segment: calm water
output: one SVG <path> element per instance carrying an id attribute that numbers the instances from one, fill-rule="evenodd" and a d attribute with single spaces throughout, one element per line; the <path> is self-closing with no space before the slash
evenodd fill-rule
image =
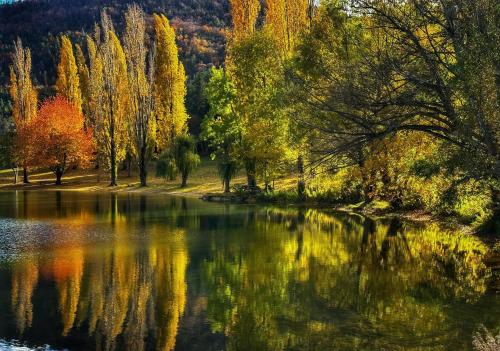
<path id="1" fill-rule="evenodd" d="M 76 350 L 471 350 L 472 333 L 482 324 L 490 328 L 500 327 L 500 297 L 491 287 L 495 285 L 482 261 L 485 248 L 478 240 L 445 232 L 432 225 L 418 228 L 394 221 L 375 221 L 358 216 L 293 208 L 289 209 L 205 203 L 197 200 L 168 197 L 101 194 L 14 192 L 0 194 L 0 350 L 10 345 Z"/>

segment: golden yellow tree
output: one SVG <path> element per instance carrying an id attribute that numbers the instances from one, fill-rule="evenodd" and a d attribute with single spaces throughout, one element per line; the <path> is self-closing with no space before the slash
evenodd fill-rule
<path id="1" fill-rule="evenodd" d="M 289 53 L 294 47 L 297 42 L 298 34 L 307 27 L 308 23 L 309 9 L 309 0 L 266 0 L 266 8 L 265 25 L 272 29 L 274 36 L 281 47 L 284 54 Z"/>
<path id="2" fill-rule="evenodd" d="M 93 121 L 91 120 L 90 101 L 90 73 L 89 68 L 86 63 L 86 60 L 81 47 L 77 43 L 76 48 L 76 59 L 78 71 L 78 75 L 80 83 L 80 87 L 82 99 L 82 111 L 84 115 L 85 119 L 85 128 L 93 127 Z"/>
<path id="3" fill-rule="evenodd" d="M 260 1 L 258 0 L 230 0 L 231 13 L 232 19 L 233 28 L 232 33 L 232 40 L 239 40 L 245 36 L 252 33 L 255 29 L 255 25 L 261 8 Z"/>
<path id="4" fill-rule="evenodd" d="M 60 59 L 57 69 L 58 75 L 56 83 L 56 89 L 59 95 L 63 96 L 81 112 L 82 110 L 82 95 L 80 89 L 80 83 L 77 66 L 72 44 L 70 40 L 67 36 L 63 35 L 61 38 Z"/>
<path id="5" fill-rule="evenodd" d="M 118 163 L 124 159 L 127 142 L 127 116 L 129 105 L 129 93 L 126 58 L 123 48 L 114 30 L 111 20 L 103 10 L 101 21 L 101 28 L 95 31 L 95 39 L 88 38 L 90 62 L 90 95 L 92 115 L 95 122 L 94 131 L 100 159 L 105 163 L 110 171 L 110 186 L 116 186 L 118 177 L 117 170 Z"/>
<path id="6" fill-rule="evenodd" d="M 137 5 L 133 5 L 128 8 L 126 15 L 126 26 L 124 38 L 124 44 L 127 61 L 129 86 L 130 90 L 130 109 L 128 126 L 130 135 L 130 149 L 137 160 L 139 169 L 141 186 L 147 186 L 147 167 L 153 151 L 156 141 L 156 122 L 154 114 L 154 107 L 155 103 L 154 92 L 154 84 L 155 78 L 154 69 L 153 54 L 147 48 L 147 41 L 145 17 L 141 8 Z"/>
<path id="7" fill-rule="evenodd" d="M 37 113 L 37 92 L 33 85 L 31 77 L 31 53 L 28 48 L 24 48 L 19 38 L 14 44 L 14 51 L 12 55 L 12 59 L 13 63 L 10 68 L 10 93 L 13 103 L 13 117 L 16 128 L 19 134 Z M 24 175 L 23 179 L 24 183 L 29 183 L 26 157 L 26 153 L 21 150 L 16 150 L 18 161 L 23 167 Z"/>
<path id="8" fill-rule="evenodd" d="M 168 19 L 163 15 L 154 14 L 154 23 L 156 39 L 155 72 L 156 72 L 155 89 L 157 124 L 157 145 L 159 149 L 164 149 L 170 146 L 172 141 L 175 136 L 186 132 L 188 115 L 187 114 L 185 105 L 186 87 L 186 77 L 183 64 L 179 61 L 178 54 L 178 49 L 175 40 L 175 31 L 170 25 Z"/>

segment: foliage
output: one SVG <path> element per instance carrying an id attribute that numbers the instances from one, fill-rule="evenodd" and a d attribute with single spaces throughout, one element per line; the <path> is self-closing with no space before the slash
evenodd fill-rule
<path id="1" fill-rule="evenodd" d="M 171 146 L 176 136 L 186 132 L 188 118 L 185 105 L 186 87 L 186 78 L 183 64 L 179 61 L 178 50 L 175 40 L 175 31 L 165 16 L 154 14 L 154 22 L 156 46 L 155 69 L 156 78 L 155 81 L 155 97 L 157 125 L 157 144 L 158 148 L 163 150 Z"/>
<path id="2" fill-rule="evenodd" d="M 82 96 L 80 88 L 80 82 L 77 64 L 74 54 L 73 45 L 69 38 L 63 35 L 61 39 L 60 60 L 57 69 L 58 75 L 57 73 L 56 89 L 57 93 L 65 98 L 80 111 L 82 110 Z"/>
<path id="3" fill-rule="evenodd" d="M 183 134 L 176 137 L 173 144 L 171 153 L 172 151 L 173 158 L 175 162 L 176 167 L 181 176 L 181 187 L 186 187 L 188 177 L 194 168 L 196 168 L 200 163 L 200 158 L 196 151 L 196 144 L 194 138 L 189 135 Z"/>
<path id="4" fill-rule="evenodd" d="M 222 68 L 212 68 L 209 81 L 204 90 L 210 109 L 202 124 L 201 139 L 207 141 L 209 146 L 213 151 L 211 157 L 217 159 L 219 173 L 224 183 L 224 191 L 229 192 L 231 179 L 235 176 L 240 166 L 238 157 L 242 130 L 241 121 L 238 117 L 235 110 L 236 88 Z"/>
<path id="5" fill-rule="evenodd" d="M 164 178 L 169 180 L 173 180 L 179 172 L 176 165 L 175 159 L 171 151 L 169 150 L 161 154 L 159 158 L 156 163 L 156 177 Z"/>
<path id="6" fill-rule="evenodd" d="M 250 188 L 255 187 L 254 180 L 258 173 L 262 174 L 267 183 L 270 179 L 265 176 L 269 170 L 276 170 L 281 160 L 288 158 L 288 120 L 282 108 L 279 93 L 283 75 L 283 67 L 277 42 L 269 30 L 264 29 L 247 36 L 239 41 L 232 44 L 230 48 L 230 64 L 227 70 L 236 88 L 236 95 L 235 110 L 242 128 L 241 137 L 240 157 L 245 164 Z"/>
<path id="7" fill-rule="evenodd" d="M 110 18 L 104 10 L 101 15 L 101 25 L 96 27 L 96 31 L 93 38 L 89 36 L 87 38 L 90 61 L 90 68 L 91 94 L 90 98 L 93 114 L 95 138 L 97 142 L 98 151 L 100 160 L 110 171 L 110 186 L 117 186 L 117 167 L 119 162 L 125 158 L 128 141 L 127 124 L 127 116 L 130 102 L 129 93 L 126 57 L 121 43 L 115 32 Z"/>
<path id="8" fill-rule="evenodd" d="M 147 186 L 147 174 L 148 164 L 156 144 L 156 135 L 157 129 L 155 112 L 154 86 L 155 82 L 154 59 L 152 49 L 148 50 L 147 42 L 145 16 L 142 10 L 136 5 L 131 5 L 127 11 L 126 16 L 126 29 L 124 37 L 125 51 L 127 62 L 130 102 L 128 125 L 131 143 L 131 152 L 137 158 L 140 175 L 141 186 Z"/>
<path id="9" fill-rule="evenodd" d="M 53 171 L 57 178 L 56 184 L 61 184 L 61 179 L 64 173 L 69 169 L 76 166 L 84 168 L 90 165 L 92 160 L 94 149 L 91 131 L 84 131 L 84 120 L 83 116 L 76 106 L 73 105 L 63 97 L 59 96 L 58 97 L 44 101 L 37 115 L 27 126 L 29 137 L 30 148 L 32 151 L 29 165 L 35 167 L 44 167 Z"/>

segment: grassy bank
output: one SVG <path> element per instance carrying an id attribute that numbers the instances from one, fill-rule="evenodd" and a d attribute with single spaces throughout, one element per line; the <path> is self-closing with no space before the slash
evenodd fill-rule
<path id="1" fill-rule="evenodd" d="M 30 184 L 24 184 L 20 182 L 13 184 L 13 170 L 0 170 L 0 190 L 31 190 L 50 191 L 61 190 L 65 191 L 110 192 L 126 192 L 160 194 L 172 194 L 193 197 L 199 197 L 207 193 L 217 193 L 222 191 L 222 183 L 218 175 L 216 162 L 209 159 L 203 159 L 199 167 L 195 169 L 189 178 L 187 187 L 180 187 L 180 178 L 172 181 L 155 177 L 155 167 L 153 163 L 149 169 L 148 186 L 141 188 L 138 175 L 134 168 L 129 176 L 128 170 L 119 170 L 118 187 L 109 187 L 109 174 L 102 170 L 70 170 L 63 176 L 63 185 L 55 186 L 55 175 L 49 171 L 34 171 L 30 173 Z M 294 187 L 295 182 L 293 178 L 276 181 L 276 187 L 285 190 L 289 190 Z M 246 177 L 242 171 L 232 182 L 236 185 L 242 185 L 246 183 Z M 22 181 L 21 171 L 18 178 Z"/>
<path id="2" fill-rule="evenodd" d="M 35 171 L 30 174 L 30 184 L 13 184 L 13 174 L 11 170 L 0 170 L 0 190 L 74 191 L 97 192 L 119 192 L 153 194 L 168 194 L 199 198 L 206 194 L 222 195 L 222 184 L 218 175 L 216 162 L 209 159 L 203 159 L 199 167 L 194 170 L 188 181 L 188 186 L 183 188 L 180 185 L 180 178 L 172 181 L 155 177 L 155 164 L 149 168 L 148 187 L 140 187 L 139 178 L 135 169 L 129 175 L 127 170 L 120 170 L 119 177 L 119 185 L 115 187 L 109 187 L 109 176 L 104 170 L 74 170 L 68 171 L 63 178 L 63 185 L 55 186 L 55 177 L 52 172 L 44 171 Z M 321 198 L 311 198 L 307 199 L 302 205 L 313 207 L 334 208 L 338 210 L 365 214 L 373 217 L 382 216 L 396 216 L 418 222 L 438 222 L 442 223 L 466 233 L 474 233 L 474 228 L 459 221 L 456 217 L 435 215 L 423 210 L 407 211 L 394 211 L 386 201 L 375 201 L 368 206 L 363 203 L 339 205 Z M 261 194 L 251 198 L 251 202 L 280 204 L 289 206 L 299 204 L 295 191 L 296 179 L 293 175 L 279 180 L 274 183 L 275 192 L 268 194 Z M 244 185 L 246 181 L 245 173 L 241 171 L 232 182 L 233 185 Z M 241 194 L 232 194 L 238 200 Z"/>

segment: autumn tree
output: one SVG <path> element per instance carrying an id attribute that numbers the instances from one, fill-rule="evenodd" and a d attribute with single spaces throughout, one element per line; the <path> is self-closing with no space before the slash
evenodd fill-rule
<path id="1" fill-rule="evenodd" d="M 265 25 L 271 29 L 284 55 L 288 54 L 296 46 L 300 32 L 304 30 L 308 26 L 309 6 L 309 0 L 266 0 L 266 6 Z"/>
<path id="2" fill-rule="evenodd" d="M 32 159 L 32 166 L 45 167 L 51 170 L 56 175 L 56 185 L 61 185 L 62 178 L 66 171 L 74 166 L 78 166 L 84 168 L 90 164 L 92 159 L 92 155 L 94 150 L 91 131 L 84 131 L 84 117 L 77 107 L 72 104 L 65 98 L 61 96 L 46 100 L 41 107 L 37 116 L 31 121 L 32 135 L 31 142 L 34 146 L 36 156 Z"/>
<path id="3" fill-rule="evenodd" d="M 254 32 L 256 23 L 259 13 L 261 9 L 261 5 L 259 0 L 230 0 L 230 4 L 232 21 L 232 25 L 231 40 L 237 41 L 249 34 L 251 34 Z"/>
<path id="4" fill-rule="evenodd" d="M 125 17 L 126 21 L 126 26 L 124 38 L 125 53 L 126 53 L 130 94 L 129 130 L 133 154 L 137 157 L 141 186 L 147 186 L 147 169 L 156 141 L 156 121 L 154 111 L 155 100 L 154 95 L 155 74 L 154 69 L 153 52 L 147 48 L 146 24 L 143 11 L 136 5 L 132 5 L 128 9 Z"/>
<path id="5" fill-rule="evenodd" d="M 14 44 L 14 51 L 12 55 L 13 64 L 10 69 L 10 93 L 13 103 L 13 107 L 12 112 L 17 134 L 16 139 L 16 148 L 15 153 L 17 161 L 23 168 L 23 183 L 29 183 L 28 172 L 28 160 L 30 157 L 30 149 L 27 144 L 29 141 L 29 134 L 27 124 L 35 117 L 37 110 L 37 92 L 33 85 L 31 77 L 31 53 L 28 48 L 24 48 L 19 38 Z"/>
<path id="6" fill-rule="evenodd" d="M 82 110 L 82 96 L 80 88 L 80 81 L 78 72 L 78 68 L 74 54 L 73 45 L 69 38 L 64 35 L 61 37 L 60 60 L 57 69 L 57 74 L 56 89 L 58 94 L 64 97 L 80 111 Z"/>
<path id="7" fill-rule="evenodd" d="M 164 150 L 171 146 L 174 139 L 177 135 L 181 135 L 187 131 L 187 121 L 188 117 L 185 106 L 186 86 L 186 77 L 183 64 L 179 60 L 178 49 L 175 40 L 175 32 L 168 20 L 164 15 L 154 14 L 154 22 L 156 51 L 155 60 L 155 73 L 157 78 L 155 80 L 155 101 L 157 121 L 157 146 L 160 150 Z"/>
<path id="8" fill-rule="evenodd" d="M 82 101 L 82 111 L 84 115 L 85 121 L 85 127 L 93 127 L 94 124 L 91 118 L 90 100 L 91 96 L 90 87 L 91 87 L 89 66 L 88 68 L 85 56 L 82 49 L 80 45 L 76 44 L 76 60 L 78 71 Z"/>
<path id="9" fill-rule="evenodd" d="M 93 38 L 88 37 L 88 47 L 90 59 L 90 72 L 91 90 L 90 102 L 95 126 L 94 130 L 98 148 L 99 157 L 106 165 L 110 171 L 110 186 L 117 186 L 117 167 L 119 162 L 124 159 L 127 142 L 127 116 L 129 105 L 128 73 L 125 54 L 122 46 L 115 32 L 111 20 L 104 10 L 101 17 L 101 26 L 96 26 L 97 30 Z"/>

